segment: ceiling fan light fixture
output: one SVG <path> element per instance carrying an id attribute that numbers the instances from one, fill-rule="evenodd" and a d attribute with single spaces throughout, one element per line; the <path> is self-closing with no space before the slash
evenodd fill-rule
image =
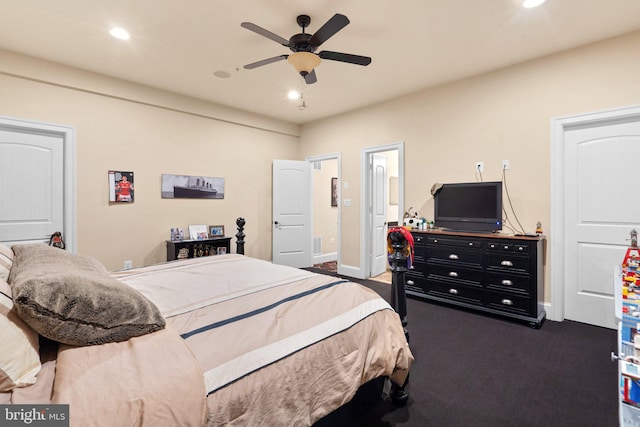
<path id="1" fill-rule="evenodd" d="M 292 100 L 297 100 L 301 98 L 301 94 L 298 91 L 292 90 L 288 92 L 288 98 Z"/>
<path id="2" fill-rule="evenodd" d="M 128 40 L 130 37 L 129 33 L 124 29 L 123 28 L 115 27 L 110 30 L 110 33 L 112 36 L 121 40 Z"/>
<path id="3" fill-rule="evenodd" d="M 305 76 L 311 72 L 315 67 L 319 65 L 321 61 L 319 57 L 313 53 L 307 52 L 297 52 L 288 56 L 287 61 L 297 70 L 300 75 Z"/>
<path id="4" fill-rule="evenodd" d="M 534 8 L 540 5 L 546 1 L 547 0 L 524 0 L 523 3 L 523 7 L 528 8 Z"/>

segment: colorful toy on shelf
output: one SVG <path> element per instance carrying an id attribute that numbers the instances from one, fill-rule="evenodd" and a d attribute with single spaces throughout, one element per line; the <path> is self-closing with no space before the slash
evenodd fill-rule
<path id="1" fill-rule="evenodd" d="M 638 246 L 636 229 L 630 232 L 631 242 L 625 253 L 621 266 L 622 296 L 622 304 L 621 351 L 623 358 L 621 365 L 622 376 L 620 386 L 620 391 L 623 402 L 640 408 L 640 250 Z"/>

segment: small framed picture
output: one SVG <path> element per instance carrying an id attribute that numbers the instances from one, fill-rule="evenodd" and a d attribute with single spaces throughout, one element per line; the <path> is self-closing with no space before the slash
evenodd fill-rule
<path id="1" fill-rule="evenodd" d="M 224 237 L 224 226 L 222 225 L 211 225 L 208 227 L 209 237 Z"/>
<path id="2" fill-rule="evenodd" d="M 206 225 L 189 225 L 189 235 L 191 240 L 204 240 L 208 238 Z"/>
<path id="3" fill-rule="evenodd" d="M 176 242 L 183 241 L 184 239 L 184 232 L 182 228 L 171 228 L 170 237 L 172 242 Z"/>
<path id="4" fill-rule="evenodd" d="M 331 177 L 331 206 L 333 207 L 337 207 L 338 205 L 338 179 L 337 177 L 333 177 L 332 179 Z"/>
<path id="5" fill-rule="evenodd" d="M 227 252 L 227 248 L 225 247 L 218 247 L 217 250 L 217 255 L 219 255 L 226 254 Z"/>
<path id="6" fill-rule="evenodd" d="M 132 203 L 134 202 L 134 188 L 133 181 L 134 173 L 131 171 L 126 172 L 120 171 L 113 171 L 108 171 L 109 187 L 109 203 L 119 203 L 123 202 Z"/>

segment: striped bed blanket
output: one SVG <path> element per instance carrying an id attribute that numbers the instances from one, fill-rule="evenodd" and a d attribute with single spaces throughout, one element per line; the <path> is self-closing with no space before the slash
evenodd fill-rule
<path id="1" fill-rule="evenodd" d="M 120 355 L 135 351 L 132 361 L 139 364 L 156 363 L 166 358 L 166 370 L 175 378 L 158 385 L 158 380 L 150 381 L 150 387 L 165 389 L 148 391 L 142 378 L 127 380 L 127 385 L 137 390 L 125 405 L 113 398 L 124 412 L 141 415 L 162 399 L 175 410 L 171 421 L 183 425 L 310 425 L 351 399 L 359 386 L 374 378 L 386 375 L 399 385 L 403 383 L 413 360 L 398 316 L 377 293 L 358 284 L 339 278 L 317 274 L 239 255 L 229 254 L 166 263 L 113 273 L 116 278 L 136 289 L 156 304 L 167 320 L 167 330 L 127 341 L 129 348 L 123 352 L 124 343 L 113 343 L 111 352 Z M 62 369 L 68 372 L 96 349 L 85 348 L 77 351 Z M 63 388 L 73 388 L 78 379 L 71 372 L 68 379 L 59 385 Z M 150 340 L 154 335 L 171 335 L 156 345 Z M 199 379 L 193 378 L 192 359 L 196 362 Z M 61 394 L 61 400 L 74 398 L 66 391 Z M 193 387 L 202 397 L 194 399 Z M 149 353 L 149 360 L 145 362 L 143 354 Z M 145 342 L 143 351 L 137 341 Z M 123 370 L 124 360 L 117 368 Z M 156 421 L 151 414 L 146 419 Z"/>

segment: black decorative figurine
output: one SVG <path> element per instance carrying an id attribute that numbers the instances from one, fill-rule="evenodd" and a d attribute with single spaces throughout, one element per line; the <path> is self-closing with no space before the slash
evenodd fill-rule
<path id="1" fill-rule="evenodd" d="M 236 247 L 236 253 L 244 255 L 244 245 L 245 243 L 244 238 L 245 236 L 244 231 L 245 219 L 239 216 L 236 221 L 237 228 L 238 232 L 235 236 L 237 238 Z"/>

